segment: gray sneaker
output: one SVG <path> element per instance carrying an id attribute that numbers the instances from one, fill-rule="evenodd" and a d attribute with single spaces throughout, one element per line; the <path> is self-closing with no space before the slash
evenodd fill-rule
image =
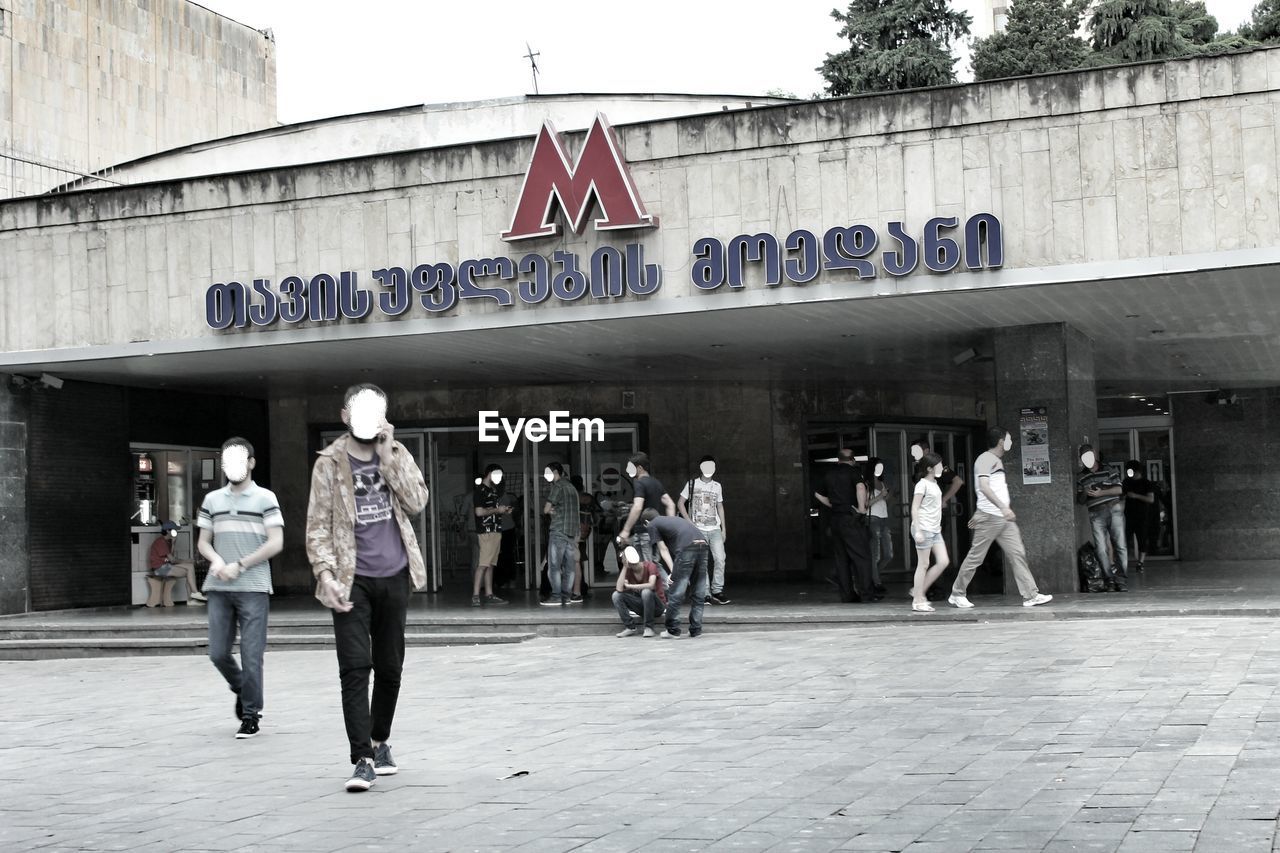
<path id="1" fill-rule="evenodd" d="M 376 775 L 395 775 L 398 771 L 398 767 L 392 757 L 388 744 L 384 742 L 375 748 L 374 765 L 374 771 Z"/>
<path id="2" fill-rule="evenodd" d="M 376 781 L 376 773 L 372 759 L 362 757 L 355 766 L 352 776 L 347 780 L 345 787 L 348 792 L 368 791 Z"/>

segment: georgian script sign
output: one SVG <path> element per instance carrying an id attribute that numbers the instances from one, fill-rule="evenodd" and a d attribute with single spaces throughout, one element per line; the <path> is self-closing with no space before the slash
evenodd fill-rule
<path id="1" fill-rule="evenodd" d="M 391 318 L 418 311 L 429 317 L 449 313 L 468 300 L 491 300 L 506 308 L 548 301 L 608 300 L 649 296 L 662 289 L 663 267 L 645 260 L 645 245 L 634 240 L 619 246 L 605 243 L 586 256 L 560 248 L 520 255 L 406 263 L 370 270 L 367 287 L 356 270 L 292 272 L 280 277 L 214 283 L 206 290 L 206 323 L 215 330 L 364 319 L 375 312 Z M 901 278 L 922 268 L 943 276 L 961 267 L 974 272 L 1003 266 L 1002 223 L 991 213 L 976 213 L 963 222 L 956 217 L 934 217 L 915 233 L 902 221 L 886 222 L 883 231 L 868 223 L 842 224 L 819 233 L 802 228 L 780 237 L 768 232 L 738 235 L 726 240 L 707 235 L 694 241 L 690 250 L 689 281 L 698 290 L 737 289 L 747 286 L 748 269 L 757 268 L 764 287 L 801 286 L 823 277 L 827 282 L 858 282 L 884 274 Z M 582 233 L 593 206 L 600 214 L 593 224 L 598 231 L 658 228 L 658 221 L 646 211 L 608 121 L 598 114 L 585 138 L 576 162 L 571 165 L 561 140 L 549 122 L 540 130 L 516 201 L 510 227 L 499 235 L 507 242 L 560 236 L 559 214 L 574 234 Z"/>

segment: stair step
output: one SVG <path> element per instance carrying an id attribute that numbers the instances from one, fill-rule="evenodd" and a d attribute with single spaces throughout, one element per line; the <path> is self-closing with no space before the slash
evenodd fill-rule
<path id="1" fill-rule="evenodd" d="M 14 639 L 0 640 L 0 660 L 41 660 L 45 659 L 157 655 L 206 654 L 208 647 L 207 637 L 147 637 L 133 636 L 104 638 Z M 406 645 L 417 647 L 504 644 L 522 643 L 536 638 L 536 632 L 519 633 L 406 633 Z M 268 636 L 268 651 L 331 649 L 334 645 L 333 633 L 323 634 L 272 634 Z"/>

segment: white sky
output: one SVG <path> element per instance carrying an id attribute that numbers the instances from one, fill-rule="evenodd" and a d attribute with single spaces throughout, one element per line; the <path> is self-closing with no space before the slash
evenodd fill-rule
<path id="1" fill-rule="evenodd" d="M 199 0 L 201 5 L 258 29 L 273 29 L 277 45 L 278 117 L 285 124 L 318 117 L 418 104 L 514 96 L 533 92 L 525 42 L 539 52 L 541 92 L 673 92 L 759 95 L 776 88 L 806 98 L 823 89 L 816 68 L 827 54 L 842 49 L 830 11 L 846 4 L 827 0 L 768 0 L 756 3 L 722 0 L 649 0 L 642 4 L 573 0 L 537 3 L 494 0 Z M 1207 0 L 1222 29 L 1233 29 L 1249 16 L 1254 0 Z M 976 16 L 983 0 L 952 1 Z"/>

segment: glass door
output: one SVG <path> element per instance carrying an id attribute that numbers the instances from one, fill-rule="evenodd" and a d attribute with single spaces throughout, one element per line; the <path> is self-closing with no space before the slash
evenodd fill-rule
<path id="1" fill-rule="evenodd" d="M 1126 502 L 1126 531 L 1132 549 L 1137 536 L 1138 552 L 1151 559 L 1177 559 L 1179 551 L 1176 518 L 1176 482 L 1174 474 L 1174 439 L 1171 417 L 1138 417 L 1099 420 L 1099 455 L 1104 462 L 1124 466 L 1127 461 L 1138 461 L 1141 470 L 1136 472 L 1150 482 L 1156 502 L 1150 505 L 1134 500 Z M 1131 552 L 1131 563 L 1138 558 Z"/>
<path id="2" fill-rule="evenodd" d="M 606 425 L 602 442 L 582 441 L 579 450 L 585 492 L 594 498 L 596 510 L 589 519 L 590 533 L 585 544 L 584 576 L 590 585 L 613 583 L 618 570 L 618 560 L 614 540 L 630 509 L 634 495 L 630 481 L 625 476 L 626 460 L 639 449 L 639 430 L 636 424 Z"/>

